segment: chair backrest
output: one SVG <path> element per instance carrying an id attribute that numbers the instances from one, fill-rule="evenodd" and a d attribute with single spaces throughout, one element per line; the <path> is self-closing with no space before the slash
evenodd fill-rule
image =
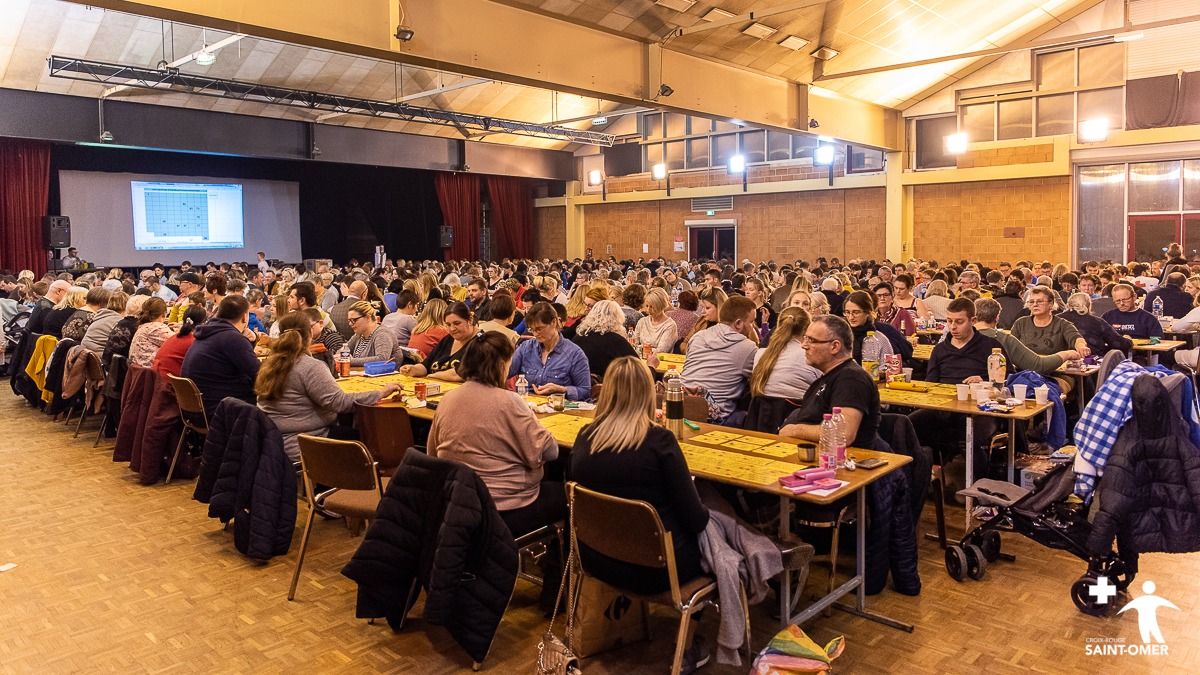
<path id="1" fill-rule="evenodd" d="M 571 504 L 571 530 L 576 541 L 603 555 L 616 560 L 645 567 L 663 569 L 673 562 L 673 546 L 670 532 L 665 529 L 654 507 L 646 502 L 620 498 L 587 489 L 574 482 L 567 482 L 568 500 Z"/>
<path id="2" fill-rule="evenodd" d="M 105 397 L 111 399 L 119 399 L 122 393 L 125 379 L 128 369 L 128 359 L 125 355 L 113 354 L 110 359 L 104 385 L 102 392 Z"/>
<path id="3" fill-rule="evenodd" d="M 389 473 L 400 464 L 407 450 L 415 444 L 410 417 L 402 406 L 379 406 L 355 404 L 355 424 L 364 443 L 385 474 Z"/>
<path id="4" fill-rule="evenodd" d="M 202 399 L 200 392 L 194 381 L 189 378 L 178 377 L 166 372 L 167 378 L 174 390 L 183 423 L 201 432 L 206 432 L 208 426 Z"/>
<path id="5" fill-rule="evenodd" d="M 1107 352 L 1102 358 L 1099 369 L 1097 373 L 1097 387 L 1101 386 L 1118 364 L 1125 360 L 1125 354 L 1119 350 L 1114 349 Z"/>
<path id="6" fill-rule="evenodd" d="M 385 306 L 386 306 L 389 312 L 393 312 L 397 311 L 397 302 L 398 294 L 389 292 L 384 294 L 383 298 Z"/>
<path id="7" fill-rule="evenodd" d="M 764 396 L 756 396 L 751 399 L 746 419 L 743 425 L 744 428 L 768 433 L 776 433 L 790 413 L 799 407 L 799 401 L 785 398 Z"/>
<path id="8" fill-rule="evenodd" d="M 311 502 L 314 497 L 312 489 L 313 485 L 350 490 L 375 490 L 383 495 L 376 464 L 366 447 L 362 443 L 355 441 L 339 440 L 305 434 L 300 434 L 298 439 L 302 468 L 306 483 L 306 492 Z"/>
<path id="9" fill-rule="evenodd" d="M 709 408 L 707 400 L 701 396 L 689 395 L 684 395 L 684 417 L 690 421 L 703 422 L 708 421 L 709 415 Z M 656 402 L 658 407 L 662 408 L 664 401 L 664 394 L 657 394 Z"/>

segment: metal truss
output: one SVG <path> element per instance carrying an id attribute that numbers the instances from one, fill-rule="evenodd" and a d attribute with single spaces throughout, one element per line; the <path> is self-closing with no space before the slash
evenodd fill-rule
<path id="1" fill-rule="evenodd" d="M 50 76 L 97 83 L 261 102 L 337 113 L 362 115 L 450 126 L 488 133 L 501 133 L 609 147 L 615 143 L 614 134 L 456 112 L 392 102 L 358 98 L 184 73 L 177 68 L 158 69 L 114 64 L 52 55 L 48 60 Z"/>

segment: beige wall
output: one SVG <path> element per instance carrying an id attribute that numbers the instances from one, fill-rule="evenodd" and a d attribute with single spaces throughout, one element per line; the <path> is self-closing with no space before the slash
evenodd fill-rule
<path id="1" fill-rule="evenodd" d="M 561 259 L 566 256 L 566 206 L 550 206 L 535 208 L 534 235 L 534 257 L 539 258 Z"/>
<path id="2" fill-rule="evenodd" d="M 921 185 L 915 186 L 913 192 L 913 247 L 915 257 L 943 262 L 962 259 L 977 260 L 990 264 L 1021 259 L 1069 261 L 1071 221 L 1070 176 L 1044 178 Z M 1020 236 L 1005 236 L 1005 228 L 1018 228 L 1008 234 Z"/>
<path id="3" fill-rule="evenodd" d="M 758 260 L 773 259 L 777 261 L 824 256 L 881 258 L 885 253 L 885 188 L 851 189 L 734 196 L 734 210 L 718 212 L 711 220 L 735 219 L 738 227 L 737 257 Z M 684 220 L 706 220 L 705 214 L 691 212 L 689 199 L 675 199 L 643 202 L 597 204 L 585 206 L 585 242 L 599 256 L 607 255 L 607 246 L 612 245 L 612 254 L 620 258 L 662 256 L 668 259 L 682 258 L 683 254 L 673 252 L 674 237 L 688 237 Z M 642 253 L 642 243 L 648 244 L 648 253 Z"/>

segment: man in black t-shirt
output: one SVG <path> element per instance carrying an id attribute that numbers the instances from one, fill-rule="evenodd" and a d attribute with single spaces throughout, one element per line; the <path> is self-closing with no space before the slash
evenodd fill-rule
<path id="1" fill-rule="evenodd" d="M 862 448 L 875 448 L 880 418 L 880 401 L 877 387 L 871 378 L 852 357 L 853 337 L 849 324 L 840 317 L 829 315 L 815 317 L 802 340 L 808 363 L 824 373 L 809 388 L 797 409 L 789 415 L 779 434 L 813 442 L 819 442 L 822 417 L 836 407 L 841 407 L 846 423 L 845 434 L 850 446 Z"/>

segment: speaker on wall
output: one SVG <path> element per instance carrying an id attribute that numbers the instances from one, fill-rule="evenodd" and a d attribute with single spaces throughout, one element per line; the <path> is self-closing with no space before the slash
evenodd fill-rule
<path id="1" fill-rule="evenodd" d="M 440 229 L 440 246 L 443 248 L 448 248 L 453 246 L 453 242 L 454 234 L 452 226 L 442 226 Z"/>
<path id="2" fill-rule="evenodd" d="M 71 246 L 71 238 L 70 221 L 69 217 L 63 216 L 47 216 L 43 218 L 43 228 L 45 244 L 46 248 L 66 248 Z"/>

